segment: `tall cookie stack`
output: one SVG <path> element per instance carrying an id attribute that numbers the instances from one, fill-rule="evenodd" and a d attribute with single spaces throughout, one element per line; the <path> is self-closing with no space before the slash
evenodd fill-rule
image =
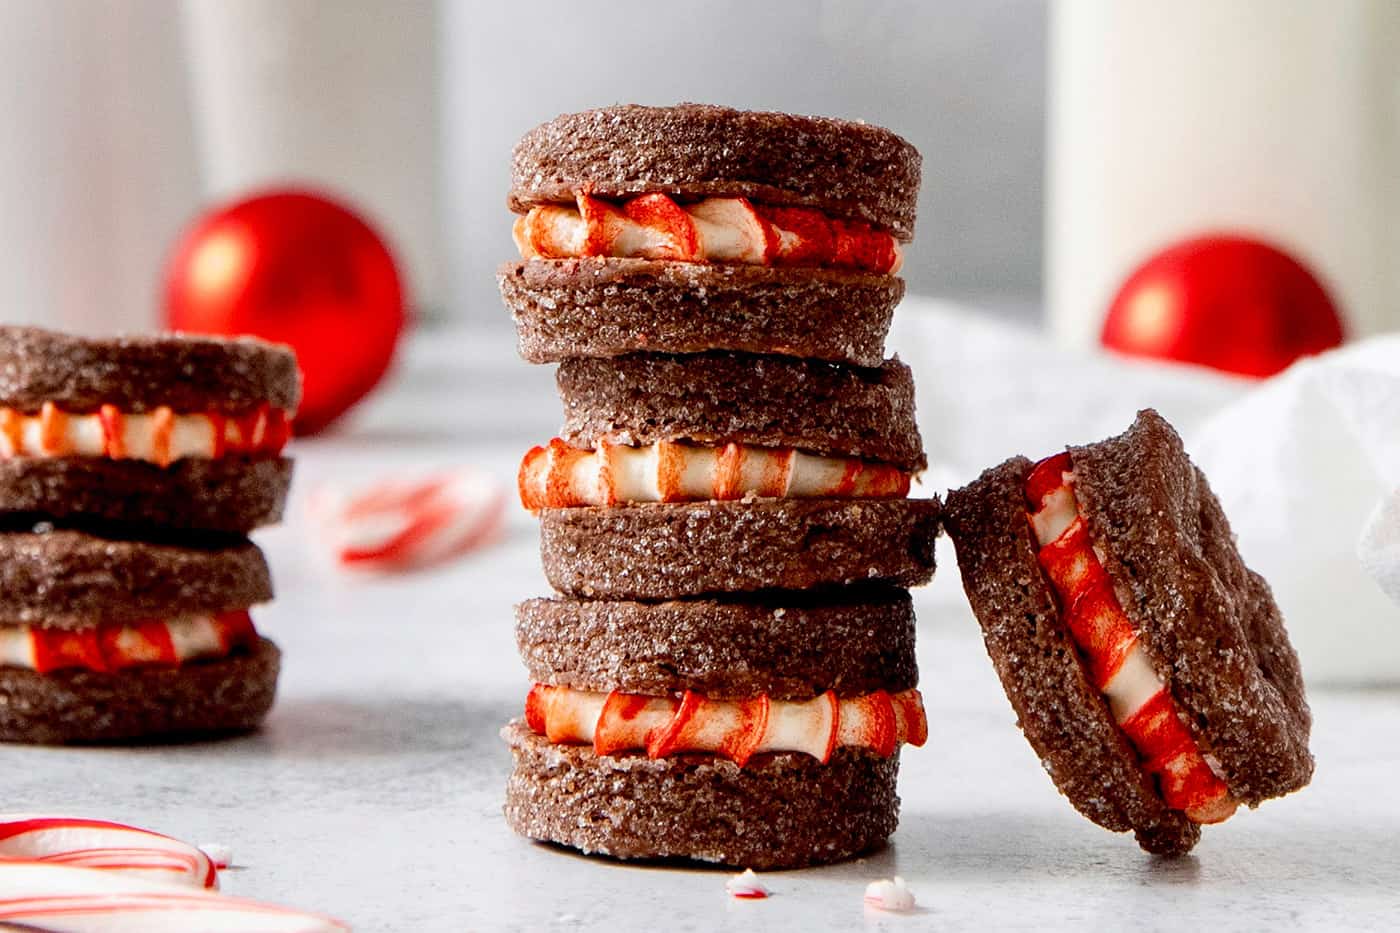
<path id="1" fill-rule="evenodd" d="M 291 462 L 280 455 L 301 390 L 295 357 L 288 349 L 260 342 L 171 337 L 88 340 L 36 329 L 0 327 L 0 740 L 42 743 L 117 741 L 160 735 L 221 732 L 251 728 L 260 722 L 272 704 L 279 667 L 279 650 L 255 632 L 247 608 L 271 597 L 268 567 L 246 533 L 280 518 L 291 475 Z"/>
<path id="2" fill-rule="evenodd" d="M 912 238 L 921 159 L 908 143 L 882 128 L 834 120 L 686 105 L 672 108 L 616 107 L 560 117 L 529 132 L 515 149 L 510 199 L 522 261 L 502 267 L 499 285 L 518 325 L 521 353 L 530 362 L 556 362 L 566 418 L 561 437 L 527 453 L 520 471 L 521 501 L 541 518 L 543 568 L 558 597 L 526 601 L 517 610 L 517 641 L 532 679 L 525 716 L 502 731 L 516 758 L 504 812 L 522 835 L 623 858 L 678 856 L 758 868 L 796 867 L 847 858 L 884 841 L 896 826 L 898 746 L 925 740 L 926 725 L 917 683 L 910 587 L 931 579 L 939 502 L 908 498 L 911 476 L 925 466 L 908 367 L 883 357 L 886 331 L 902 291 L 899 244 Z"/>

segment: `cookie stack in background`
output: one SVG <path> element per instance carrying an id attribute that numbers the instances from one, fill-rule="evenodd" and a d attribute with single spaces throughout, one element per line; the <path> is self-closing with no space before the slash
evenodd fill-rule
<path id="1" fill-rule="evenodd" d="M 291 350 L 258 341 L 168 337 L 91 340 L 29 328 L 0 328 L 0 740 L 42 743 L 118 741 L 152 736 L 244 730 L 259 724 L 272 704 L 279 667 L 279 650 L 256 633 L 247 609 L 272 597 L 268 567 L 247 532 L 280 519 L 291 476 L 291 461 L 280 456 L 300 393 L 300 376 Z"/>
<path id="2" fill-rule="evenodd" d="M 623 858 L 678 856 L 758 868 L 796 867 L 850 857 L 883 842 L 896 826 L 898 746 L 923 743 L 927 730 L 917 685 L 912 604 L 905 588 L 931 579 L 939 502 L 908 497 L 911 478 L 925 466 L 908 367 L 883 357 L 886 331 L 902 292 L 900 243 L 912 238 L 921 159 L 908 143 L 884 129 L 842 121 L 684 104 L 670 109 L 622 106 L 558 117 L 528 133 L 515 148 L 510 198 L 521 261 L 502 267 L 499 283 L 527 361 L 558 364 L 558 386 L 567 413 L 562 436 L 527 453 L 520 471 L 521 502 L 541 518 L 544 573 L 559 595 L 518 606 L 517 641 L 532 679 L 525 715 L 502 730 L 516 760 L 504 807 L 508 824 L 525 836 Z"/>

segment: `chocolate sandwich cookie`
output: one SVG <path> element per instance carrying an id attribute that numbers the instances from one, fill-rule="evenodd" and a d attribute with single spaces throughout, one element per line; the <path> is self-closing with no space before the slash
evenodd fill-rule
<path id="1" fill-rule="evenodd" d="M 520 214 L 513 233 L 523 262 L 502 267 L 497 279 L 517 324 L 522 352 L 529 359 L 546 361 L 647 350 L 680 354 L 715 349 L 788 354 L 871 366 L 879 364 L 893 306 L 900 296 L 901 243 L 912 238 L 921 159 L 911 145 L 885 129 L 845 121 L 694 105 L 663 108 L 625 106 L 562 116 L 528 133 L 515 149 L 510 207 Z"/>
<path id="2" fill-rule="evenodd" d="M 1037 463 L 1015 457 L 949 496 L 943 523 L 955 544 L 966 591 L 984 631 L 987 648 L 1027 737 L 1058 787 L 1085 816 L 1114 831 L 1133 830 L 1144 849 L 1165 855 L 1187 852 L 1199 838 L 1201 824 L 1224 821 L 1242 803 L 1251 806 L 1305 786 L 1314 766 L 1307 745 L 1311 722 L 1299 666 L 1267 583 L 1241 561 L 1226 519 L 1204 476 L 1189 460 L 1176 433 L 1158 414 L 1146 409 L 1125 434 L 1097 444 L 1075 448 Z"/>
<path id="3" fill-rule="evenodd" d="M 908 594 L 899 590 L 853 588 L 824 596 L 786 593 L 751 599 L 608 603 L 571 600 L 532 600 L 518 610 L 517 635 L 535 683 L 525 702 L 525 718 L 503 731 L 517 758 L 507 795 L 507 820 L 524 835 L 624 858 L 676 856 L 764 868 L 797 867 L 845 858 L 883 841 L 896 825 L 898 801 L 894 789 L 899 748 L 926 741 L 927 729 L 913 653 L 914 627 Z"/>
<path id="4" fill-rule="evenodd" d="M 601 440 L 636 446 L 663 441 L 689 441 L 709 445 L 733 442 L 766 447 L 791 447 L 806 451 L 886 463 L 911 473 L 924 469 L 926 461 L 914 413 L 914 386 L 909 368 L 895 358 L 872 370 L 792 358 L 715 352 L 691 355 L 632 354 L 611 359 L 566 360 L 557 370 L 557 382 L 566 417 L 561 437 L 576 447 L 593 447 Z"/>
<path id="5" fill-rule="evenodd" d="M 719 700 L 765 694 L 774 699 L 810 698 L 832 689 L 839 694 L 862 694 L 881 689 L 897 692 L 917 686 L 914 615 L 908 592 L 894 588 L 866 587 L 818 594 L 784 593 L 747 598 L 670 600 L 653 604 L 624 600 L 532 599 L 517 606 L 516 638 L 530 678 L 586 691 L 613 691 L 652 695 L 691 690 Z"/>
<path id="6" fill-rule="evenodd" d="M 547 579 L 561 593 L 590 598 L 655 600 L 704 594 L 778 589 L 793 590 L 859 583 L 917 586 L 932 579 L 940 505 L 937 499 L 762 499 L 684 503 L 649 503 L 608 507 L 549 508 L 541 510 L 542 560 Z"/>
<path id="7" fill-rule="evenodd" d="M 62 521 L 239 534 L 280 518 L 290 477 L 290 462 L 280 457 L 301 389 L 295 358 L 289 349 L 251 339 L 225 340 L 179 336 L 85 339 L 32 328 L 0 328 L 0 514 L 46 517 Z"/>
<path id="8" fill-rule="evenodd" d="M 696 353 L 711 349 L 774 354 L 876 367 L 884 360 L 884 345 L 895 307 L 905 294 L 902 278 L 853 270 L 686 263 L 643 259 L 536 259 L 505 264 L 498 273 L 499 288 L 516 324 L 521 357 L 532 363 L 552 363 L 580 357 L 609 357 L 637 351 Z"/>
<path id="9" fill-rule="evenodd" d="M 43 533 L 0 533 L 0 741 L 77 742 L 115 741 L 171 733 L 222 731 L 254 726 L 271 706 L 278 670 L 277 648 L 257 635 L 247 609 L 270 598 L 271 586 L 265 561 L 256 547 L 247 541 L 212 548 L 104 538 L 62 529 Z"/>

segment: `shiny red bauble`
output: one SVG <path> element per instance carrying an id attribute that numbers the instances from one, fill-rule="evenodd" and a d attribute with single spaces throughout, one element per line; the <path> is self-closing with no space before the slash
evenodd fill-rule
<path id="1" fill-rule="evenodd" d="M 1321 283 L 1300 262 L 1272 245 L 1242 236 L 1216 235 L 1186 240 L 1153 256 L 1130 276 L 1113 299 L 1100 337 L 1105 346 L 1123 353 L 1200 364 L 1233 373 L 1261 377 L 1276 374 L 1302 356 L 1318 353 L 1341 344 L 1345 334 L 1336 306 Z"/>
<path id="2" fill-rule="evenodd" d="M 327 426 L 369 392 L 387 371 L 405 322 L 405 295 L 395 263 L 381 237 L 354 211 L 321 195 L 299 190 L 266 192 L 216 209 L 201 217 L 179 243 L 165 274 L 165 321 L 175 330 L 224 335 L 252 335 L 293 346 L 303 374 L 303 399 L 293 426 L 299 435 L 313 433 Z"/>

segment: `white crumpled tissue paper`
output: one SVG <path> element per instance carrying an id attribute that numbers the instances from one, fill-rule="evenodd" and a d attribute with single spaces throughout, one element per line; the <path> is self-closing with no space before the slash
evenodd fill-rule
<path id="1" fill-rule="evenodd" d="M 1281 375 L 1261 382 L 1231 378 L 1190 367 L 1132 361 L 1102 353 L 1059 349 L 1038 333 L 942 303 L 911 298 L 900 307 L 890 344 L 915 371 L 921 432 L 932 464 L 926 483 L 940 492 L 1017 453 L 1036 459 L 1072 444 L 1091 442 L 1123 431 L 1141 407 L 1155 407 L 1173 423 L 1224 505 L 1246 563 L 1270 581 L 1310 684 L 1400 683 L 1400 334 L 1376 337 L 1297 364 Z"/>

